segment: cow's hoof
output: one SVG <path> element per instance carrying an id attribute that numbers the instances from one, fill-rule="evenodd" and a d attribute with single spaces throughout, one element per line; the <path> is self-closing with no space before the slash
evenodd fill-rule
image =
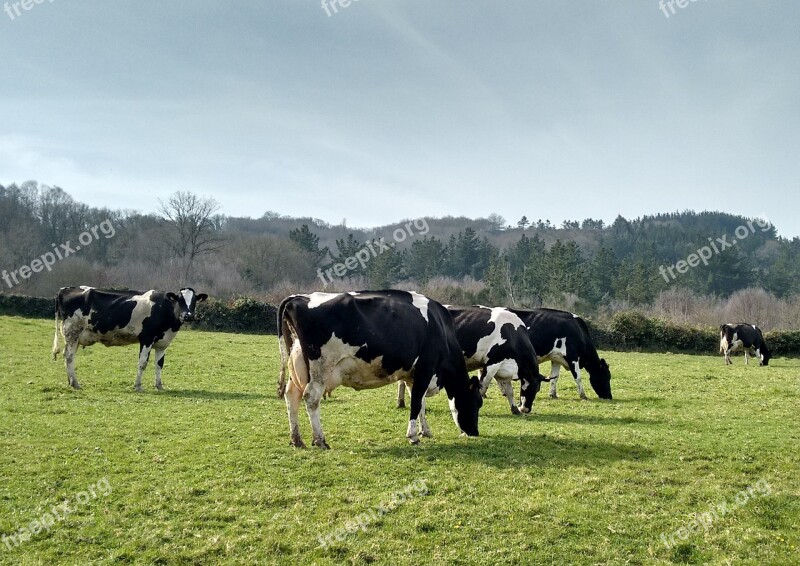
<path id="1" fill-rule="evenodd" d="M 520 415 L 521 413 L 518 407 L 514 406 L 511 406 L 511 410 L 512 414 L 516 415 Z"/>
<path id="2" fill-rule="evenodd" d="M 420 443 L 420 442 L 419 438 L 411 438 L 413 439 L 409 439 L 411 445 L 419 445 Z"/>
<path id="3" fill-rule="evenodd" d="M 290 446 L 294 447 L 295 448 L 302 448 L 302 449 L 306 448 L 306 446 L 302 439 L 298 438 L 290 440 Z"/>
<path id="4" fill-rule="evenodd" d="M 583 395 L 579 397 L 581 398 L 579 399 L 584 400 L 588 400 L 587 396 Z"/>
<path id="5" fill-rule="evenodd" d="M 398 401 L 396 407 L 396 408 L 401 409 L 407 408 L 404 401 Z"/>
<path id="6" fill-rule="evenodd" d="M 423 430 L 421 433 L 422 436 L 428 438 L 433 438 L 433 435 L 431 431 L 429 430 Z"/>
<path id="7" fill-rule="evenodd" d="M 324 438 L 317 438 L 313 440 L 312 444 L 322 449 L 330 449 L 330 447 L 327 443 Z"/>
<path id="8" fill-rule="evenodd" d="M 76 382 L 70 384 L 71 387 L 76 390 L 80 390 L 81 388 L 81 386 Z"/>
<path id="9" fill-rule="evenodd" d="M 154 387 L 159 391 L 163 391 L 163 386 L 160 384 L 158 384 Z"/>
<path id="10" fill-rule="evenodd" d="M 553 393 L 552 393 L 548 396 L 552 399 L 558 399 L 558 398 L 557 394 Z"/>
<path id="11" fill-rule="evenodd" d="M 135 386 L 134 389 L 136 392 L 141 393 L 143 392 L 143 388 L 140 386 Z"/>

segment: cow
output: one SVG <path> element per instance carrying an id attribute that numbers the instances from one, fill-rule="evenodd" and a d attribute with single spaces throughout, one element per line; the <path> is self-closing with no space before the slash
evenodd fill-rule
<path id="1" fill-rule="evenodd" d="M 528 335 L 525 325 L 519 317 L 503 307 L 487 307 L 478 305 L 471 307 L 456 307 L 445 305 L 453 318 L 457 340 L 465 359 L 468 371 L 481 369 L 481 392 L 484 397 L 492 379 L 496 380 L 499 387 L 508 401 L 512 414 L 529 413 L 542 382 L 546 380 L 539 374 L 537 357 Z M 521 381 L 520 406 L 515 405 L 511 380 L 517 379 Z M 398 387 L 397 408 L 404 407 L 405 387 L 401 381 Z"/>
<path id="2" fill-rule="evenodd" d="M 197 294 L 193 288 L 183 288 L 177 293 L 150 290 L 144 293 L 130 290 L 107 290 L 83 286 L 60 288 L 55 300 L 55 335 L 53 343 L 52 356 L 55 361 L 59 352 L 59 331 L 65 343 L 63 352 L 69 386 L 80 389 L 75 370 L 75 356 L 79 345 L 85 347 L 99 342 L 107 346 L 139 344 L 138 369 L 135 384 L 136 391 L 142 392 L 142 375 L 147 365 L 151 350 L 155 349 L 155 388 L 162 391 L 161 372 L 163 368 L 165 352 L 184 322 L 193 320 L 197 303 L 207 300 L 206 293 Z"/>
<path id="3" fill-rule="evenodd" d="M 546 361 L 551 361 L 550 388 L 550 398 L 558 399 L 556 387 L 561 367 L 568 369 L 572 374 L 576 382 L 580 398 L 587 400 L 581 379 L 581 369 L 586 369 L 589 374 L 590 385 L 601 399 L 612 399 L 610 370 L 606 361 L 599 356 L 590 336 L 588 327 L 583 319 L 573 313 L 547 308 L 530 310 L 509 309 L 525 323 L 540 364 Z"/>
<path id="4" fill-rule="evenodd" d="M 720 353 L 723 353 L 726 365 L 733 363 L 730 354 L 742 350 L 744 351 L 746 366 L 749 362 L 749 356 L 751 352 L 758 358 L 760 366 L 768 366 L 771 355 L 763 336 L 762 331 L 756 325 L 744 324 L 723 324 L 720 328 Z"/>
<path id="5" fill-rule="evenodd" d="M 447 395 L 452 416 L 458 428 L 468 436 L 478 436 L 478 414 L 482 401 L 478 379 L 470 379 L 456 339 L 451 316 L 441 304 L 418 293 L 398 290 L 337 293 L 316 292 L 289 296 L 281 302 L 278 311 L 278 333 L 281 364 L 278 385 L 278 397 L 285 400 L 289 421 L 291 446 L 305 448 L 299 431 L 298 412 L 300 401 L 304 399 L 313 432 L 313 445 L 325 449 L 329 448 L 320 423 L 319 405 L 323 394 L 342 384 L 357 390 L 380 387 L 403 379 L 411 389 L 411 407 L 406 436 L 412 444 L 419 444 L 419 434 L 425 437 L 432 436 L 425 417 L 425 397 L 433 395 L 443 388 Z"/>

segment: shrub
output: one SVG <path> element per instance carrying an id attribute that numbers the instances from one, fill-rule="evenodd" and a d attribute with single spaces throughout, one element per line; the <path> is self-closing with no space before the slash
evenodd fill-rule
<path id="1" fill-rule="evenodd" d="M 55 314 L 55 298 L 30 297 L 19 295 L 0 294 L 0 315 L 20 316 L 31 318 L 53 318 Z"/>

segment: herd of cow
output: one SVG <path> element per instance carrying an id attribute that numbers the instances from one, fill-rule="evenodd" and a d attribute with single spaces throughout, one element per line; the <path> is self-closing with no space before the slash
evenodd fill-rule
<path id="1" fill-rule="evenodd" d="M 320 421 L 319 408 L 322 398 L 341 384 L 360 391 L 398 382 L 397 407 L 405 407 L 405 388 L 410 387 L 410 414 L 406 437 L 415 445 L 421 436 L 432 436 L 425 417 L 425 399 L 445 389 L 456 426 L 466 435 L 478 436 L 478 414 L 491 381 L 495 379 L 514 414 L 529 413 L 542 382 L 550 382 L 550 397 L 557 397 L 556 385 L 561 367 L 568 369 L 576 381 L 580 397 L 586 399 L 580 370 L 587 370 L 591 387 L 600 398 L 612 400 L 610 368 L 598 355 L 585 322 L 578 315 L 551 309 L 522 310 L 500 307 L 452 307 L 410 291 L 389 290 L 336 293 L 295 294 L 283 300 L 278 308 L 278 337 L 281 359 L 278 393 L 286 402 L 292 446 L 303 447 L 297 412 L 303 400 L 313 429 L 313 445 L 328 448 Z M 152 350 L 156 354 L 155 387 L 161 390 L 165 351 L 184 322 L 192 321 L 197 303 L 208 298 L 187 287 L 176 293 L 103 290 L 85 286 L 61 288 L 56 297 L 53 360 L 59 352 L 59 332 L 64 340 L 64 357 L 69 385 L 80 389 L 75 370 L 75 355 L 79 346 L 140 344 L 135 388 L 141 392 L 141 380 Z M 720 327 L 720 349 L 729 365 L 731 354 L 740 350 L 755 355 L 761 365 L 767 365 L 771 355 L 758 326 L 744 324 L 725 324 Z M 539 373 L 539 363 L 551 361 L 551 374 L 546 378 Z M 520 401 L 516 405 L 511 381 L 520 380 Z M 468 376 L 472 370 L 480 370 L 480 378 Z"/>

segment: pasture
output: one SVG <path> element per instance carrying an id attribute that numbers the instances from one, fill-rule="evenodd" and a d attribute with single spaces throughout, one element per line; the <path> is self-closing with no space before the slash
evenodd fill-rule
<path id="1" fill-rule="evenodd" d="M 427 402 L 433 437 L 413 448 L 404 437 L 409 412 L 394 408 L 395 387 L 359 392 L 340 387 L 321 406 L 322 423 L 332 451 L 290 449 L 285 404 L 275 396 L 278 358 L 276 337 L 182 331 L 167 352 L 163 392 L 154 391 L 152 361 L 144 377 L 145 394 L 133 392 L 137 347 L 111 348 L 96 345 L 77 352 L 80 392 L 69 389 L 62 359 L 50 361 L 54 322 L 0 316 L 0 455 L 0 535 L 13 534 L 67 499 L 72 510 L 48 529 L 17 545 L 0 543 L 0 564 L 113 563 L 152 564 L 659 564 L 686 563 L 797 564 L 800 527 L 800 360 L 774 359 L 769 368 L 745 367 L 741 355 L 727 368 L 721 357 L 602 352 L 612 368 L 614 402 L 601 402 L 586 384 L 590 401 L 579 401 L 573 379 L 562 371 L 558 400 L 549 400 L 545 383 L 530 416 L 513 416 L 495 384 L 481 411 L 480 438 L 459 438 L 443 393 Z M 724 502 L 729 510 L 704 526 L 692 521 Z M 350 521 L 369 515 L 371 519 L 357 532 L 346 534 Z M 79 497 L 105 478 L 109 492 Z M 427 490 L 410 490 L 404 501 L 393 494 L 421 481 Z M 300 430 L 310 445 L 310 426 L 303 410 Z M 757 485 L 770 488 L 738 499 L 737 493 Z M 345 533 L 324 549 L 318 537 Z"/>

